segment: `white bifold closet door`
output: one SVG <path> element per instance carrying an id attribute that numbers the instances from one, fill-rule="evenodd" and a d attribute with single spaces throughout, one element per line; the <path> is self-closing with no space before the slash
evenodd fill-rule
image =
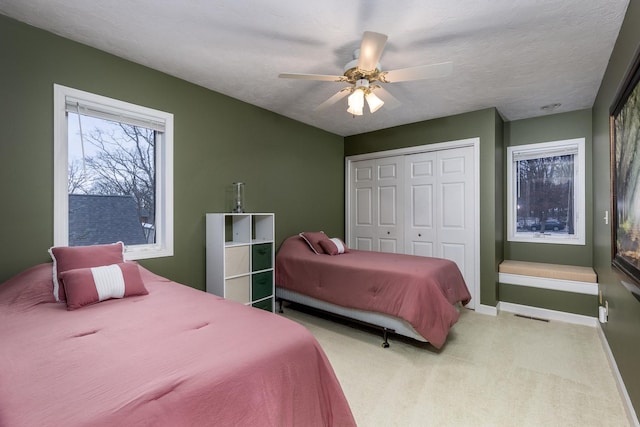
<path id="1" fill-rule="evenodd" d="M 404 186 L 404 156 L 398 156 L 380 159 L 359 161 L 351 163 L 351 190 L 350 209 L 351 213 L 350 236 L 351 245 L 356 249 L 395 253 L 404 253 L 404 217 L 403 208 Z"/>
<path id="2" fill-rule="evenodd" d="M 456 263 L 469 284 L 473 283 L 475 264 L 474 248 L 476 231 L 474 225 L 475 208 L 474 201 L 474 154 L 473 147 L 458 148 L 415 154 L 406 156 L 405 173 L 406 178 L 405 195 L 405 222 L 404 229 L 405 253 L 410 254 L 450 259 Z"/>
<path id="3" fill-rule="evenodd" d="M 350 193 L 349 244 L 355 249 L 401 253 L 450 259 L 457 264 L 470 287 L 475 281 L 475 194 L 474 147 L 469 146 L 449 149 L 350 162 Z M 473 300 L 469 308 L 475 305 Z"/>

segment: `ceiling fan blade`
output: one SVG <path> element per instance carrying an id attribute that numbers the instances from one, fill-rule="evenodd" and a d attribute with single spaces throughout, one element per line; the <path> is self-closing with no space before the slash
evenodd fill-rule
<path id="1" fill-rule="evenodd" d="M 373 90 L 384 102 L 384 108 L 387 110 L 392 110 L 398 108 L 402 103 L 396 98 L 388 91 L 384 87 L 378 86 Z"/>
<path id="2" fill-rule="evenodd" d="M 341 90 L 316 107 L 314 110 L 316 111 L 320 111 L 334 104 L 346 96 L 350 93 L 350 87 L 348 87 Z"/>
<path id="3" fill-rule="evenodd" d="M 367 71 L 371 71 L 375 70 L 384 49 L 388 36 L 380 33 L 365 31 L 362 39 L 357 66 L 360 70 Z"/>
<path id="4" fill-rule="evenodd" d="M 345 77 L 343 76 L 324 75 L 316 74 L 291 73 L 282 73 L 277 77 L 281 78 L 298 79 L 306 80 L 329 81 L 334 81 L 336 82 L 345 81 Z"/>
<path id="5" fill-rule="evenodd" d="M 384 81 L 389 83 L 415 80 L 439 78 L 448 76 L 452 73 L 453 66 L 452 62 L 445 62 L 441 63 L 427 65 L 394 70 L 384 73 Z"/>

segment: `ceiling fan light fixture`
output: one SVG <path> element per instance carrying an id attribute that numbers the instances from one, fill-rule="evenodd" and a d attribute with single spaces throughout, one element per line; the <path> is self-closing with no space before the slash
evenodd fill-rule
<path id="1" fill-rule="evenodd" d="M 372 92 L 368 92 L 365 96 L 365 98 L 369 107 L 371 113 L 374 113 L 378 110 L 384 105 L 384 101 L 383 101 Z"/>
<path id="2" fill-rule="evenodd" d="M 348 107 L 347 111 L 353 115 L 363 115 L 364 101 L 364 93 L 362 89 L 355 89 L 352 94 L 348 98 Z"/>
<path id="3" fill-rule="evenodd" d="M 371 113 L 375 112 L 386 103 L 371 92 L 375 89 L 387 99 L 387 108 L 392 109 L 400 102 L 375 82 L 389 83 L 445 77 L 452 73 L 452 62 L 445 62 L 387 71 L 383 71 L 379 61 L 387 42 L 388 36 L 384 34 L 366 30 L 363 34 L 359 49 L 354 50 L 353 59 L 344 66 L 342 76 L 332 75 L 289 73 L 280 73 L 279 78 L 287 78 L 347 83 L 353 85 L 342 89 L 315 108 L 318 111 L 334 104 L 348 95 L 348 112 L 353 115 L 362 116 L 363 112 L 365 99 Z"/>

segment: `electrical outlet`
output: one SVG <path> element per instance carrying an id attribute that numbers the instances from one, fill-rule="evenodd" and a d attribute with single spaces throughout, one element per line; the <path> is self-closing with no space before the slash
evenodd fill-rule
<path id="1" fill-rule="evenodd" d="M 608 301 L 605 300 L 605 301 L 604 305 L 599 305 L 598 310 L 598 318 L 600 322 L 600 323 L 604 324 L 608 322 Z"/>

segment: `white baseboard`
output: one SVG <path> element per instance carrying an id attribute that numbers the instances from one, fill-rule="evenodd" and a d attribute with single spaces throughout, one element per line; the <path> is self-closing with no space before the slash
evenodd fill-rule
<path id="1" fill-rule="evenodd" d="M 496 310 L 508 312 L 525 316 L 535 317 L 543 319 L 551 320 L 594 327 L 598 326 L 598 319 L 594 317 L 570 313 L 535 307 L 528 306 L 500 301 Z"/>
<path id="2" fill-rule="evenodd" d="M 618 367 L 603 330 L 599 323 L 597 327 L 602 345 L 605 352 L 611 369 L 615 379 L 618 390 L 622 397 L 625 404 L 625 408 L 627 416 L 631 425 L 638 427 L 640 427 L 640 421 L 639 421 L 623 380 L 619 371 Z"/>
<path id="3" fill-rule="evenodd" d="M 495 316 L 497 316 L 498 312 L 497 307 L 487 305 L 479 304 L 475 307 L 475 312 L 481 314 Z"/>

